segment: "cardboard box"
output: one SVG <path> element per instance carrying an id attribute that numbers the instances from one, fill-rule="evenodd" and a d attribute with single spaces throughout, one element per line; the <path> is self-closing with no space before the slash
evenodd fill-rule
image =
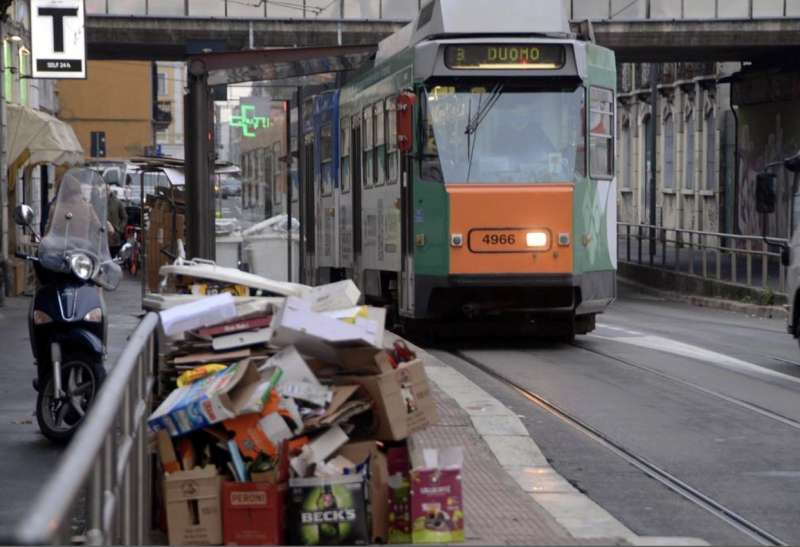
<path id="1" fill-rule="evenodd" d="M 386 456 L 379 450 L 376 442 L 372 441 L 348 443 L 339 450 L 339 454 L 357 465 L 369 462 L 367 474 L 368 486 L 368 512 L 370 519 L 371 541 L 375 544 L 382 544 L 387 542 L 389 535 L 389 501 L 387 497 L 388 483 L 388 472 Z"/>
<path id="2" fill-rule="evenodd" d="M 311 310 L 318 312 L 348 308 L 356 306 L 359 300 L 361 293 L 353 281 L 350 279 L 324 285 L 313 287 L 306 299 L 311 302 Z"/>
<path id="3" fill-rule="evenodd" d="M 407 447 L 389 448 L 387 455 L 388 479 L 388 543 L 395 544 L 409 544 L 412 540 L 411 507 L 410 459 Z"/>
<path id="4" fill-rule="evenodd" d="M 169 541 L 170 545 L 218 545 L 222 543 L 222 519 L 220 493 L 221 487 L 221 479 L 215 467 L 210 466 L 165 475 L 164 486 Z"/>
<path id="5" fill-rule="evenodd" d="M 272 322 L 273 335 L 271 344 L 281 347 L 295 345 L 300 353 L 329 362 L 336 362 L 336 347 L 358 347 L 371 346 L 377 350 L 382 348 L 386 310 L 382 308 L 368 308 L 368 318 L 359 317 L 351 324 L 318 312 L 312 311 L 310 301 L 290 296 Z"/>
<path id="6" fill-rule="evenodd" d="M 369 543 L 368 520 L 366 505 L 364 478 L 360 475 L 352 475 L 334 479 L 292 479 L 289 484 L 290 509 L 288 522 L 291 529 L 291 536 L 295 545 L 365 545 Z"/>
<path id="7" fill-rule="evenodd" d="M 260 395 L 260 388 L 267 387 L 253 362 L 233 364 L 223 371 L 173 391 L 148 419 L 148 427 L 155 432 L 166 429 L 172 436 L 178 436 L 238 416 L 253 406 Z M 264 406 L 262 400 L 259 410 Z"/>
<path id="8" fill-rule="evenodd" d="M 284 538 L 285 498 L 288 487 L 284 484 L 270 484 L 266 482 L 255 482 L 239 483 L 225 481 L 223 485 L 223 518 L 224 540 L 226 545 L 283 545 Z"/>
<path id="9" fill-rule="evenodd" d="M 373 411 L 376 421 L 371 437 L 377 440 L 388 441 L 397 441 L 406 439 L 411 433 L 423 429 L 437 421 L 438 416 L 435 404 L 427 379 L 422 361 L 416 360 L 401 365 L 396 369 L 378 375 L 358 376 L 345 376 L 337 378 L 337 383 L 361 385 L 368 393 L 373 402 Z"/>
<path id="10" fill-rule="evenodd" d="M 411 496 L 412 540 L 413 544 L 426 543 L 440 544 L 465 542 L 461 469 L 423 469 L 411 471 Z"/>

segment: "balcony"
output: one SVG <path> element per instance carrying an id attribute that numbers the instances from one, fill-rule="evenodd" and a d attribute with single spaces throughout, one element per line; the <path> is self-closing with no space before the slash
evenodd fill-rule
<path id="1" fill-rule="evenodd" d="M 171 124 L 173 119 L 172 112 L 172 100 L 158 100 L 154 102 L 153 117 L 153 122 L 154 128 L 158 131 L 166 130 Z"/>

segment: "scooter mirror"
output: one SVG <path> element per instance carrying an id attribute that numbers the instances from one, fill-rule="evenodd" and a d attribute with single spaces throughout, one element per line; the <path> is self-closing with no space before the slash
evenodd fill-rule
<path id="1" fill-rule="evenodd" d="M 796 173 L 800 172 L 800 153 L 784 160 L 784 167 L 792 173 Z"/>
<path id="2" fill-rule="evenodd" d="M 776 182 L 777 176 L 772 173 L 758 173 L 756 183 L 756 209 L 758 213 L 767 214 L 771 214 L 775 212 L 776 204 Z"/>
<path id="3" fill-rule="evenodd" d="M 30 227 L 34 220 L 34 213 L 33 209 L 29 206 L 25 204 L 20 204 L 15 208 L 14 213 L 14 220 L 17 225 L 25 227 Z"/>
<path id="4" fill-rule="evenodd" d="M 118 253 L 118 258 L 124 261 L 128 260 L 132 256 L 133 246 L 130 242 L 123 244 Z"/>

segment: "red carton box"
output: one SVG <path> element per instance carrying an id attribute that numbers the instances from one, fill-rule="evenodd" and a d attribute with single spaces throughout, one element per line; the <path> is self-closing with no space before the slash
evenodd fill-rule
<path id="1" fill-rule="evenodd" d="M 465 538 L 461 473 L 461 469 L 422 469 L 411 471 L 411 497 L 412 540 L 413 544 L 426 543 L 444 544 L 449 543 L 463 543 Z"/>
<path id="2" fill-rule="evenodd" d="M 245 483 L 223 482 L 223 536 L 226 545 L 282 545 L 284 541 L 284 504 L 287 488 L 285 484 L 272 484 L 264 482 L 249 482 Z"/>

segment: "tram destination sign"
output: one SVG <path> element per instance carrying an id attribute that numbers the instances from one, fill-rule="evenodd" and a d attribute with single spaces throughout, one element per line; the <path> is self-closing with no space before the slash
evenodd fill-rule
<path id="1" fill-rule="evenodd" d="M 475 44 L 447 46 L 445 50 L 445 63 L 448 68 L 455 69 L 486 70 L 557 70 L 564 66 L 566 59 L 566 49 L 564 45 L 522 44 L 507 44 Z"/>

